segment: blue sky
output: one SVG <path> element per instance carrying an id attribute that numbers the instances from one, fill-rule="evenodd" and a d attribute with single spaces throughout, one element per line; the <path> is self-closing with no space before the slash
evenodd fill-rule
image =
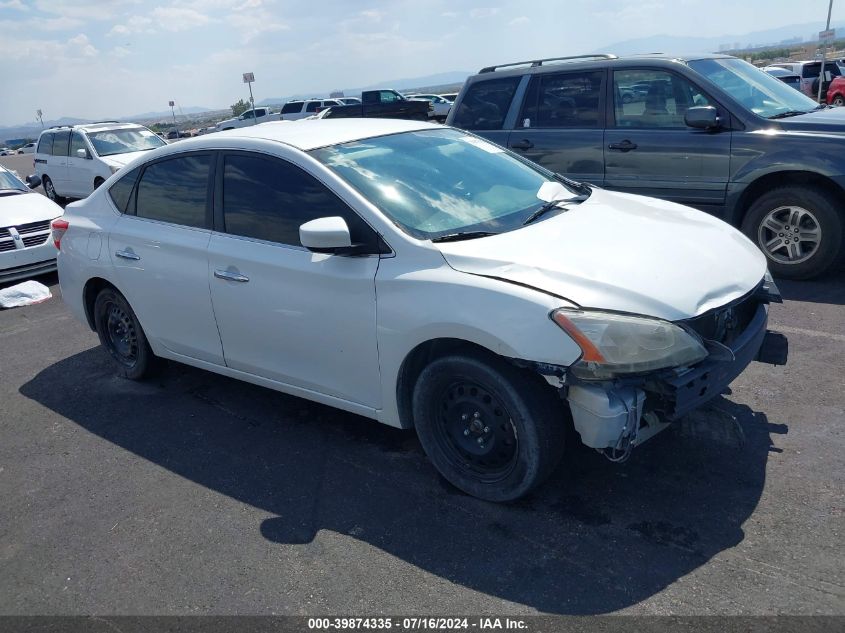
<path id="1" fill-rule="evenodd" d="M 240 75 L 247 70 L 256 73 L 255 99 L 305 92 L 322 93 L 334 88 L 365 85 L 388 79 L 419 76 L 454 70 L 474 70 L 489 64 L 528 58 L 593 52 L 612 42 L 665 33 L 694 36 L 740 33 L 824 19 L 828 0 L 807 0 L 798 11 L 793 0 L 730 0 L 528 0 L 497 2 L 493 0 L 406 0 L 360 2 L 356 0 L 159 0 L 0 0 L 0 58 L 3 70 L 0 92 L 0 126 L 34 120 L 34 111 L 41 107 L 47 119 L 69 116 L 96 118 L 167 109 L 170 98 L 185 106 L 225 107 L 247 94 Z"/>

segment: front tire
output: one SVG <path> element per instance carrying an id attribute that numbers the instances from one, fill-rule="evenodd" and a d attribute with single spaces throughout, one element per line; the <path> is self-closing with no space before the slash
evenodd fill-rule
<path id="1" fill-rule="evenodd" d="M 140 380 L 153 374 L 158 367 L 158 362 L 151 349 L 141 326 L 134 312 L 123 295 L 112 288 L 104 288 L 97 296 L 94 306 L 94 314 L 95 326 L 101 343 L 115 362 L 121 375 L 131 380 Z"/>
<path id="2" fill-rule="evenodd" d="M 412 402 L 415 426 L 423 448 L 436 469 L 451 483 L 468 494 L 488 501 L 505 502 L 520 498 L 544 481 L 560 461 L 564 448 L 565 420 L 561 403 L 539 377 L 528 375 L 497 358 L 471 355 L 452 355 L 435 360 L 423 370 L 415 386 Z"/>
<path id="3" fill-rule="evenodd" d="M 788 186 L 772 190 L 762 196 L 752 204 L 742 223 L 742 231 L 766 254 L 771 272 L 777 277 L 800 280 L 813 278 L 838 267 L 845 255 L 845 240 L 843 236 L 843 206 L 837 198 L 823 190 L 799 186 Z"/>

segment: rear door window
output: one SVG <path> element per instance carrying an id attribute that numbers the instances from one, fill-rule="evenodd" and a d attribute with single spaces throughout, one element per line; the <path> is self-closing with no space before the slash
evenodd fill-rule
<path id="1" fill-rule="evenodd" d="M 47 134 L 42 134 L 38 142 L 37 153 L 44 154 L 52 154 L 52 149 L 54 134 L 49 133 Z"/>
<path id="2" fill-rule="evenodd" d="M 287 114 L 298 113 L 302 111 L 303 102 L 299 101 L 300 102 L 293 102 L 287 103 L 283 106 L 282 110 L 282 114 Z"/>
<path id="3" fill-rule="evenodd" d="M 316 101 L 312 101 L 307 103 L 306 112 L 310 113 L 314 113 L 320 105 L 320 102 Z"/>
<path id="4" fill-rule="evenodd" d="M 460 106 L 453 122 L 454 126 L 469 130 L 490 130 L 501 129 L 520 80 L 518 76 L 476 82 L 472 84 L 462 99 Z"/>
<path id="5" fill-rule="evenodd" d="M 207 195 L 211 154 L 193 154 L 156 162 L 146 166 L 139 182 L 136 197 L 136 216 L 181 225 L 202 228 L 207 227 Z"/>
<path id="6" fill-rule="evenodd" d="M 68 156 L 69 143 L 70 139 L 70 132 L 67 131 L 55 133 L 52 148 L 52 156 Z"/>
<path id="7" fill-rule="evenodd" d="M 578 73 L 546 74 L 533 77 L 526 95 L 519 124 L 524 127 L 557 128 L 598 128 L 600 119 L 600 96 L 602 92 L 603 72 L 582 72 Z"/>

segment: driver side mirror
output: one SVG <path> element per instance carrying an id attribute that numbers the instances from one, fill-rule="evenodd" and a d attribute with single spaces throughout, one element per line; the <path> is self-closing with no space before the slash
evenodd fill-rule
<path id="1" fill-rule="evenodd" d="M 299 229 L 300 241 L 303 246 L 312 252 L 321 253 L 338 254 L 344 250 L 352 247 L 350 232 L 344 219 L 338 216 L 318 218 L 302 224 Z"/>
<path id="2" fill-rule="evenodd" d="M 33 174 L 26 177 L 26 183 L 30 189 L 36 189 L 37 187 L 41 186 L 42 182 L 41 178 L 37 174 Z"/>
<path id="3" fill-rule="evenodd" d="M 92 158 L 90 154 L 87 149 L 81 148 L 80 148 L 76 150 L 76 156 L 80 158 L 86 159 L 90 159 Z"/>
<path id="4" fill-rule="evenodd" d="M 717 129 L 722 126 L 716 108 L 712 106 L 695 106 L 688 108 L 684 116 L 685 124 L 690 127 L 700 129 Z"/>

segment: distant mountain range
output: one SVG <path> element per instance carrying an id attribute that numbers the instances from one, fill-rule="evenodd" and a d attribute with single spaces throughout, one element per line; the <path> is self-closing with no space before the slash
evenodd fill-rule
<path id="1" fill-rule="evenodd" d="M 695 53 L 717 52 L 721 50 L 754 48 L 765 46 L 793 46 L 814 41 L 819 31 L 825 29 L 826 23 L 818 21 L 741 34 L 725 35 L 714 37 L 700 37 L 660 35 L 631 39 L 602 46 L 596 53 L 612 53 L 618 55 L 626 55 L 653 52 L 661 52 L 682 54 Z M 831 29 L 839 29 L 845 27 L 845 21 L 831 22 Z"/>
<path id="2" fill-rule="evenodd" d="M 272 97 L 261 100 L 255 105 L 267 105 L 282 104 L 292 99 L 306 99 L 310 97 L 326 97 L 332 92 L 341 91 L 347 96 L 359 96 L 362 91 L 391 88 L 401 91 L 406 91 L 439 86 L 449 86 L 463 83 L 467 77 L 473 73 L 469 71 L 450 71 L 418 77 L 382 81 L 375 84 L 357 88 L 329 89 L 307 93 L 292 94 L 284 97 Z"/>

